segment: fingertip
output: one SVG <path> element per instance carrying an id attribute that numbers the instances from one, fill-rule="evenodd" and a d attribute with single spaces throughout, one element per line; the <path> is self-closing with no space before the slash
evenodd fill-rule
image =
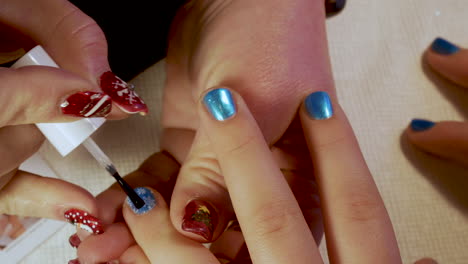
<path id="1" fill-rule="evenodd" d="M 119 258 L 119 257 L 128 247 L 132 246 L 135 242 L 129 230 L 124 223 L 116 223 L 109 226 L 106 230 L 106 232 L 98 236 L 88 236 L 85 238 L 81 238 L 81 242 L 78 248 L 77 254 L 80 260 L 84 263 L 101 263 Z"/>
<path id="2" fill-rule="evenodd" d="M 447 121 L 435 122 L 423 119 L 415 119 L 410 122 L 410 124 L 406 130 L 409 142 L 421 150 L 443 158 L 449 159 L 464 164 L 468 164 L 467 154 L 468 152 L 468 139 L 466 136 L 468 133 L 468 122 Z"/>
<path id="3" fill-rule="evenodd" d="M 125 198 L 124 208 L 129 209 L 132 214 L 135 215 L 143 215 L 149 213 L 158 203 L 156 199 L 155 194 L 157 194 L 157 192 L 152 189 L 148 187 L 138 187 L 134 189 L 136 194 L 143 200 L 145 204 L 141 207 L 137 207 L 134 202 L 128 195 L 126 199 Z"/>
<path id="4" fill-rule="evenodd" d="M 437 124 L 434 122 L 426 119 L 414 118 L 416 119 L 412 119 L 410 123 L 408 128 L 410 132 L 421 132 L 426 131 L 434 127 Z"/>
<path id="5" fill-rule="evenodd" d="M 414 264 L 437 264 L 439 263 L 434 260 L 435 259 L 429 258 L 424 258 L 422 259 L 421 259 L 415 262 Z"/>
<path id="6" fill-rule="evenodd" d="M 441 55 L 451 55 L 456 53 L 460 51 L 460 48 L 455 44 L 441 37 L 438 37 L 434 39 L 429 48 L 430 51 L 436 54 Z"/>
<path id="7" fill-rule="evenodd" d="M 438 37 L 431 43 L 424 53 L 423 56 L 424 61 L 435 71 L 451 81 L 463 86 L 468 87 L 468 73 L 467 69 L 468 65 L 468 50 L 461 47 L 443 38 Z"/>
<path id="8" fill-rule="evenodd" d="M 111 120 L 120 120 L 128 118 L 131 115 L 121 110 L 113 101 L 112 106 L 112 108 L 110 113 L 106 116 L 106 119 Z"/>

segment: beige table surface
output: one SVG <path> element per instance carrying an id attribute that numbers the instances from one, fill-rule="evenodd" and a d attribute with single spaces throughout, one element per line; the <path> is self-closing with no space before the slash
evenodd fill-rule
<path id="1" fill-rule="evenodd" d="M 430 256 L 445 264 L 468 264 L 468 171 L 413 150 L 401 136 L 403 130 L 412 118 L 419 117 L 435 120 L 462 120 L 468 116 L 468 92 L 439 79 L 421 66 L 421 53 L 436 36 L 442 36 L 457 43 L 468 45 L 468 0 L 349 0 L 345 12 L 327 22 L 331 54 L 338 94 L 355 130 L 366 159 L 385 201 L 396 231 L 404 263 L 411 263 L 421 257 Z M 139 92 L 150 106 L 151 114 L 147 119 L 137 116 L 118 122 L 108 122 L 94 137 L 114 161 L 123 173 L 131 171 L 150 154 L 158 149 L 160 97 L 164 81 L 164 61 L 149 69 L 134 80 Z M 103 172 L 82 148 L 63 159 L 47 144 L 41 151 L 62 177 L 85 187 L 95 194 L 112 183 L 112 179 Z M 65 263 L 77 254 L 68 245 L 67 239 L 75 230 L 68 225 L 26 258 L 21 263 Z"/>

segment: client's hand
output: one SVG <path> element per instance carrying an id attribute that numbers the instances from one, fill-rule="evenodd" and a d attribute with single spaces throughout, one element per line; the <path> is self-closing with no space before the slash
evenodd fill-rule
<path id="1" fill-rule="evenodd" d="M 123 215 L 130 232 L 122 224 L 114 225 L 102 236 L 89 238 L 81 243 L 78 251 L 87 250 L 92 245 L 95 251 L 111 251 L 113 247 L 126 248 L 121 255 L 108 259 L 83 257 L 85 263 L 96 263 L 117 259 L 122 263 L 216 263 L 229 261 L 233 263 L 247 263 L 242 248 L 244 237 L 253 263 L 323 263 L 302 209 L 280 169 L 255 120 L 240 95 L 232 90 L 222 88 L 209 91 L 204 94 L 197 107 L 200 120 L 199 132 L 206 135 L 219 163 L 243 237 L 233 227 L 219 231 L 220 238 L 211 245 L 211 251 L 198 242 L 183 235 L 172 224 L 167 203 L 177 166 L 174 161 L 165 156 L 159 157 L 159 163 L 148 164 L 135 173 L 150 175 L 146 183 L 156 184 L 154 174 L 173 175 L 158 182 L 162 195 L 151 188 L 137 188 L 138 192 L 147 204 L 139 210 L 127 202 L 123 207 Z M 304 130 L 313 169 L 309 168 L 302 176 L 310 180 L 314 175 L 317 180 L 324 218 L 330 263 L 402 263 L 391 223 L 384 205 L 363 158 L 352 130 L 340 106 L 324 92 L 314 92 L 306 98 L 299 111 L 300 122 Z M 212 221 L 216 212 L 207 204 L 194 203 L 194 209 L 189 219 L 200 222 L 199 226 L 216 224 Z M 115 197 L 122 197 L 122 192 L 112 188 L 100 197 L 103 207 L 118 207 Z M 136 242 L 124 242 L 133 236 Z"/>
<path id="2" fill-rule="evenodd" d="M 224 88 L 208 91 L 197 107 L 200 118 L 200 131 L 206 134 L 219 162 L 231 200 L 253 263 L 323 263 L 320 254 L 299 205 L 274 159 L 255 120 L 239 94 Z M 299 115 L 315 170 L 307 172 L 307 177 L 316 176 L 322 202 L 330 263 L 401 263 L 398 247 L 386 209 L 361 154 L 356 140 L 344 114 L 337 103 L 331 100 L 325 92 L 316 92 L 307 97 Z M 174 227 L 170 218 L 169 209 L 162 195 L 149 188 L 138 188 L 138 192 L 148 205 L 138 210 L 128 203 L 123 208 L 123 215 L 137 243 L 131 247 L 121 256 L 120 261 L 124 263 L 219 263 L 217 257 L 201 244 L 184 236 Z M 225 241 L 224 245 L 215 245 L 219 257 L 222 253 L 223 262 L 240 263 L 232 253 L 237 251 L 235 242 L 229 245 Z M 214 212 L 207 206 L 202 205 L 190 216 L 202 222 Z"/>

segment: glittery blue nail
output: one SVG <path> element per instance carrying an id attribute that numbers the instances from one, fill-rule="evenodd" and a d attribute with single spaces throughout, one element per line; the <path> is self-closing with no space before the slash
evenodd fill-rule
<path id="1" fill-rule="evenodd" d="M 127 196 L 126 202 L 130 208 L 134 213 L 139 215 L 144 214 L 148 212 L 153 209 L 156 205 L 156 201 L 154 196 L 152 192 L 148 189 L 143 187 L 139 187 L 134 189 L 135 191 L 138 195 L 145 203 L 145 205 L 139 209 L 135 207 L 131 200 Z"/>
<path id="2" fill-rule="evenodd" d="M 460 50 L 460 48 L 448 41 L 442 38 L 436 38 L 431 45 L 431 49 L 435 52 L 441 55 L 450 55 L 456 53 Z"/>
<path id="3" fill-rule="evenodd" d="M 205 106 L 214 118 L 219 121 L 223 121 L 233 116 L 236 112 L 236 106 L 233 99 L 231 92 L 227 89 L 223 88 L 218 88 L 220 89 L 215 89 L 208 92 L 203 99 L 203 102 Z"/>
<path id="4" fill-rule="evenodd" d="M 333 115 L 333 110 L 330 98 L 326 92 L 322 91 L 318 91 L 311 94 L 305 99 L 305 105 L 307 112 L 311 118 L 318 120 L 330 119 Z"/>

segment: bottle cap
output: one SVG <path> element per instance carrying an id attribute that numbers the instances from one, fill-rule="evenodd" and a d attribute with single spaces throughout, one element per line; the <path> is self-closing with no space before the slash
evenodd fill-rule
<path id="1" fill-rule="evenodd" d="M 49 141 L 62 156 L 66 156 L 67 155 L 82 143 L 105 122 L 105 118 L 86 118 L 80 120 L 68 123 L 38 123 L 36 125 Z M 38 65 L 54 67 L 58 67 L 58 66 L 41 46 L 36 46 L 23 56 L 16 63 L 12 65 L 12 68 L 17 68 L 32 65 Z"/>

